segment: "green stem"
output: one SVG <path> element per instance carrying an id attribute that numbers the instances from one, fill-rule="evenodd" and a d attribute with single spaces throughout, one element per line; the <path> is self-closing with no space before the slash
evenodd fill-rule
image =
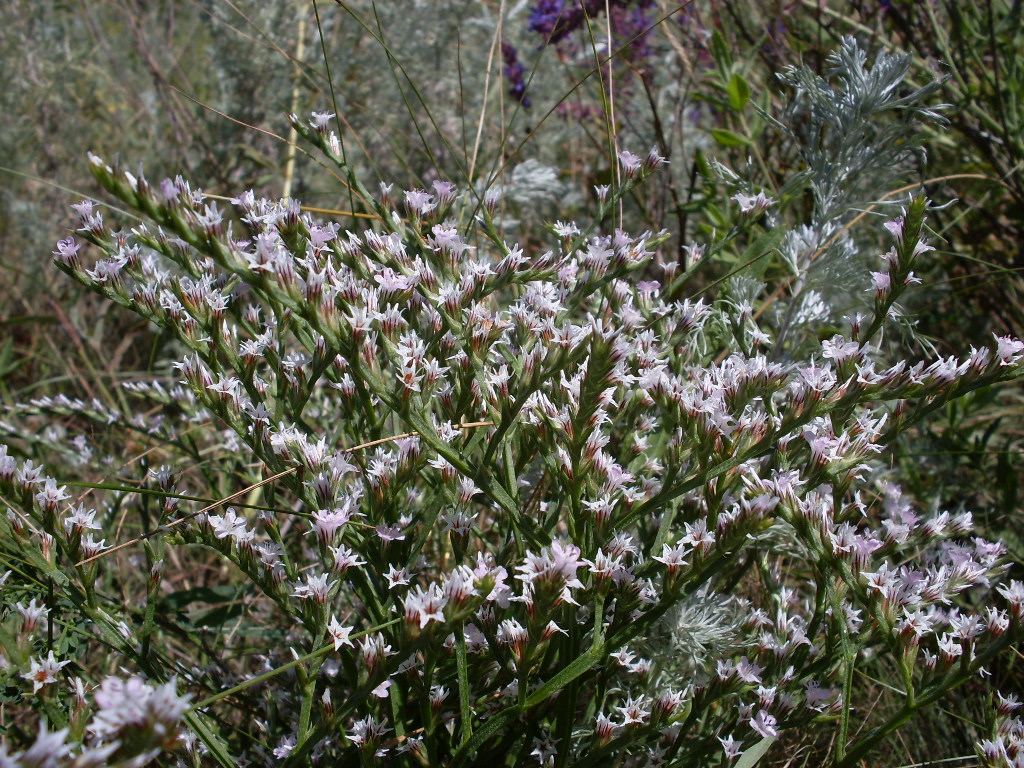
<path id="1" fill-rule="evenodd" d="M 839 635 L 839 642 L 842 653 L 843 675 L 842 709 L 840 715 L 838 736 L 836 750 L 837 760 L 841 762 L 845 758 L 849 729 L 854 668 L 855 664 L 855 655 L 849 636 L 849 630 L 839 594 L 834 588 L 830 588 L 832 600 L 833 616 Z"/>
<path id="2" fill-rule="evenodd" d="M 470 688 L 468 676 L 467 657 L 464 626 L 461 624 L 455 628 L 456 648 L 456 658 L 461 718 L 460 731 L 460 745 L 464 745 L 472 735 L 472 712 L 470 704 Z"/>

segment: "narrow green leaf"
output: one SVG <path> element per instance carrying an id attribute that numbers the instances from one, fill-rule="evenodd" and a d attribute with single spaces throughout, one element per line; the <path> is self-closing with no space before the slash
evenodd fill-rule
<path id="1" fill-rule="evenodd" d="M 737 73 L 731 77 L 726 86 L 730 107 L 735 111 L 740 111 L 747 103 L 751 95 L 751 90 L 744 77 L 741 74 Z"/>
<path id="2" fill-rule="evenodd" d="M 476 731 L 469 740 L 463 743 L 455 753 L 452 760 L 452 768 L 460 768 L 474 758 L 478 750 L 491 737 L 503 728 L 523 711 L 519 706 L 513 706 L 493 715 L 480 729 Z"/>
<path id="3" fill-rule="evenodd" d="M 577 658 L 530 695 L 526 702 L 527 708 L 535 706 L 563 688 L 571 682 L 585 673 L 598 663 L 604 660 L 604 645 L 592 648 Z"/>
<path id="4" fill-rule="evenodd" d="M 716 29 L 713 33 L 711 38 L 710 45 L 712 55 L 721 71 L 727 72 L 732 63 L 732 55 L 729 46 L 720 32 Z"/>
<path id="5" fill-rule="evenodd" d="M 752 768 L 760 762 L 771 746 L 776 741 L 776 737 L 766 737 L 742 754 L 733 768 Z"/>
<path id="6" fill-rule="evenodd" d="M 724 147 L 753 146 L 753 142 L 748 138 L 731 131 L 724 129 L 712 129 L 710 132 L 715 142 Z"/>
<path id="7" fill-rule="evenodd" d="M 230 752 L 227 746 L 221 739 L 217 731 L 209 726 L 204 715 L 194 711 L 185 713 L 184 718 L 186 722 L 199 739 L 208 749 L 210 754 L 222 768 L 236 768 L 237 762 Z"/>

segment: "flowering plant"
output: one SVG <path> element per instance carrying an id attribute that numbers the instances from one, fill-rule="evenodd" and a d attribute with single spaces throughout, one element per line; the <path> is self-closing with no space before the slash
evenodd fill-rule
<path id="1" fill-rule="evenodd" d="M 153 408 L 140 416 L 66 398 L 35 400 L 30 409 L 121 425 L 155 442 L 166 466 L 152 467 L 143 486 L 116 486 L 100 510 L 67 504 L 67 487 L 5 449 L 0 454 L 0 495 L 11 507 L 0 528 L 24 558 L 2 595 L 47 594 L 45 606 L 17 604 L 6 660 L 52 725 L 25 752 L 1 757 L 11 765 L 59 764 L 144 763 L 172 745 L 184 718 L 182 763 L 464 765 L 753 764 L 785 731 L 820 724 L 835 730 L 834 763 L 850 766 L 915 714 L 970 678 L 1021 635 L 1024 584 L 1001 581 L 1004 547 L 972 536 L 970 512 L 922 511 L 884 474 L 881 460 L 892 441 L 952 399 L 1024 374 L 1024 342 L 1006 336 L 958 357 L 889 361 L 880 337 L 926 252 L 927 200 L 916 196 L 885 227 L 893 243 L 877 270 L 859 276 L 864 308 L 814 346 L 780 344 L 801 310 L 798 300 L 776 328 L 733 284 L 717 301 L 696 296 L 695 279 L 709 255 L 692 245 L 683 264 L 659 251 L 669 234 L 603 228 L 622 200 L 664 163 L 659 154 L 619 153 L 619 182 L 599 191 L 592 223 L 552 225 L 547 249 L 528 250 L 502 240 L 496 197 L 436 180 L 430 189 L 368 191 L 349 165 L 328 113 L 291 125 L 333 163 L 375 225 L 359 234 L 306 212 L 295 200 L 239 195 L 227 210 L 179 177 L 159 184 L 92 156 L 91 169 L 105 190 L 149 220 L 126 232 L 113 229 L 93 202 L 78 203 L 78 234 L 103 255 L 88 262 L 74 237 L 57 243 L 56 262 L 68 275 L 161 328 L 183 349 L 173 382 L 143 381 L 125 388 Z M 708 252 L 742 240 L 796 254 L 800 233 L 783 242 L 770 195 L 738 193 L 736 223 Z M 74 701 L 62 691 L 69 663 L 84 667 L 89 648 L 107 648 L 148 679 L 108 677 L 95 690 L 90 721 L 86 683 L 77 677 Z M 874 722 L 857 699 L 857 665 L 880 655 L 893 666 L 895 710 Z M 1003 724 L 978 749 L 993 764 L 1020 749 L 1013 697 L 1001 697 Z M 115 551 L 134 546 L 144 579 L 114 570 Z M 143 528 L 139 538 L 112 546 L 121 515 L 130 511 Z M 195 587 L 172 572 L 202 564 L 214 569 Z M 120 600 L 114 590 L 142 580 L 144 600 Z M 184 478 L 209 488 L 211 504 L 183 488 Z M 826 319 L 812 315 L 800 321 L 808 338 Z"/>

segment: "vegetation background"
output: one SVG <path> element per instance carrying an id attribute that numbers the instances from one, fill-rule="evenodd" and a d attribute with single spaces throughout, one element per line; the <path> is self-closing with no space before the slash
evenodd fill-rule
<path id="1" fill-rule="evenodd" d="M 918 139 L 927 150 L 888 189 L 894 197 L 922 188 L 934 202 L 956 202 L 931 220 L 937 243 L 905 336 L 889 342 L 948 354 L 1002 334 L 1024 335 L 1024 120 L 1021 3 L 1008 1 L 720 0 L 617 2 L 593 4 L 594 23 L 565 33 L 542 12 L 549 3 L 488 0 L 310 2 L 306 0 L 9 0 L 0 6 L 0 176 L 0 402 L 7 406 L 57 392 L 114 405 L 123 397 L 117 384 L 151 375 L 173 357 L 170 342 L 139 319 L 62 278 L 50 262 L 51 244 L 70 229 L 69 201 L 96 195 L 85 158 L 88 151 L 143 167 L 150 179 L 180 174 L 227 198 L 249 188 L 269 198 L 290 195 L 315 208 L 347 212 L 351 203 L 338 178 L 297 146 L 283 114 L 338 111 L 350 160 L 365 180 L 386 179 L 400 188 L 422 187 L 438 177 L 483 190 L 500 187 L 510 237 L 521 237 L 540 222 L 571 218 L 593 200 L 593 187 L 610 181 L 615 150 L 657 148 L 670 159 L 669 169 L 625 204 L 619 216 L 634 229 L 669 229 L 678 256 L 724 221 L 716 160 L 759 189 L 772 191 L 802 163 L 789 138 L 765 117 L 785 113 L 787 93 L 776 77 L 786 65 L 802 62 L 821 72 L 842 36 L 855 35 L 870 51 L 897 50 L 914 54 L 913 83 L 942 82 L 930 100 L 945 119 Z M 972 395 L 897 448 L 893 473 L 927 508 L 972 509 L 984 535 L 1007 543 L 1019 577 L 1024 559 L 1024 520 L 1020 508 L 1024 399 L 1020 385 Z M 884 759 L 889 766 L 972 753 L 983 694 L 968 691 L 901 735 Z M 810 734 L 776 752 L 779 763 L 802 764 L 824 746 Z M 993 672 L 1011 691 L 1022 670 L 1019 653 Z M 103 434 L 69 419 L 50 434 L 90 429 L 90 440 L 102 444 Z M 25 436 L 0 413 L 0 439 Z M 616 52 L 611 67 L 595 66 L 595 50 Z"/>

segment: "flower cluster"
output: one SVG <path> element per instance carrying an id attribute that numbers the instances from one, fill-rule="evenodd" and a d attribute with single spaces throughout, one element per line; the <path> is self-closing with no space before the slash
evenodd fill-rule
<path id="1" fill-rule="evenodd" d="M 555 44 L 561 42 L 586 25 L 588 19 L 593 19 L 605 12 L 608 6 L 604 0 L 540 0 L 530 11 L 528 26 L 530 30 L 541 36 L 546 44 Z M 613 13 L 628 9 L 634 12 L 655 5 L 649 0 L 613 0 L 611 6 Z"/>
<path id="2" fill-rule="evenodd" d="M 55 262 L 71 277 L 161 328 L 181 352 L 165 377 L 124 387 L 148 415 L 53 397 L 23 409 L 129 426 L 161 443 L 163 466 L 125 498 L 87 508 L 31 460 L 0 448 L 0 496 L 12 504 L 0 528 L 90 634 L 144 671 L 172 664 L 179 642 L 204 647 L 211 626 L 224 644 L 202 664 L 173 666 L 201 703 L 193 713 L 172 685 L 108 678 L 96 691 L 89 747 L 146 758 L 174 745 L 179 720 L 187 715 L 193 750 L 207 749 L 221 763 L 464 765 L 484 762 L 728 764 L 756 742 L 811 725 L 836 724 L 837 764 L 852 765 L 917 710 L 974 676 L 1021 636 L 1024 596 L 1019 582 L 1004 583 L 1004 547 L 973 535 L 973 516 L 964 510 L 921 510 L 885 472 L 885 455 L 895 439 L 952 399 L 1024 375 L 1024 342 L 1006 336 L 956 357 L 890 360 L 879 339 L 927 246 L 922 237 L 928 202 L 916 197 L 887 229 L 898 241 L 886 257 L 887 290 L 866 274 L 876 291 L 852 318 L 813 338 L 813 348 L 783 344 L 788 324 L 807 298 L 796 294 L 781 323 L 754 309 L 759 291 L 696 294 L 689 280 L 721 242 L 690 246 L 685 267 L 663 253 L 668 233 L 602 229 L 607 215 L 665 160 L 619 151 L 620 183 L 600 189 L 594 222 L 555 222 L 543 246 L 505 242 L 494 197 L 438 180 L 427 189 L 368 191 L 348 165 L 325 112 L 292 127 L 336 164 L 372 226 L 319 219 L 295 200 L 239 195 L 226 208 L 179 177 L 157 183 L 92 156 L 92 171 L 105 190 L 147 218 L 127 233 L 109 224 L 96 203 L 79 203 L 77 236 L 57 244 Z M 10 616 L 20 624 L 8 664 L 40 699 L 61 688 L 72 659 L 41 653 L 40 634 L 60 617 L 25 597 Z M 116 620 L 106 539 L 119 538 L 122 509 L 137 509 L 145 529 L 136 541 L 145 599 Z M 860 731 L 856 664 L 882 655 L 900 672 L 900 706 L 868 731 Z M 757 235 L 775 201 L 762 193 L 735 196 L 743 211 L 727 239 Z M 167 580 L 170 563 L 214 563 L 202 588 L 178 588 Z M 1012 724 L 979 747 L 986 756 L 1016 749 L 1017 726 Z M 225 499 L 202 505 L 182 485 L 183 476 Z M 43 731 L 59 761 L 65 738 Z M 214 718 L 234 727 L 214 733 Z"/>
<path id="3" fill-rule="evenodd" d="M 78 677 L 74 683 L 75 708 L 72 725 L 53 732 L 43 723 L 32 745 L 22 752 L 10 753 L 7 744 L 0 743 L 0 764 L 14 768 L 37 768 L 41 766 L 77 768 L 106 765 L 113 766 L 141 766 L 149 763 L 165 751 L 179 746 L 180 722 L 188 707 L 189 696 L 177 696 L 175 681 L 154 687 L 137 677 L 128 678 L 108 677 L 102 681 L 93 694 L 95 711 L 89 719 L 86 686 Z M 80 742 L 71 737 L 71 731 L 81 732 L 84 723 L 85 738 Z"/>
<path id="4" fill-rule="evenodd" d="M 526 76 L 526 68 L 519 59 L 517 50 L 507 41 L 503 41 L 501 45 L 501 51 L 504 62 L 503 74 L 508 80 L 508 91 L 510 96 L 525 108 L 529 108 L 532 104 L 526 92 L 527 87 Z"/>

